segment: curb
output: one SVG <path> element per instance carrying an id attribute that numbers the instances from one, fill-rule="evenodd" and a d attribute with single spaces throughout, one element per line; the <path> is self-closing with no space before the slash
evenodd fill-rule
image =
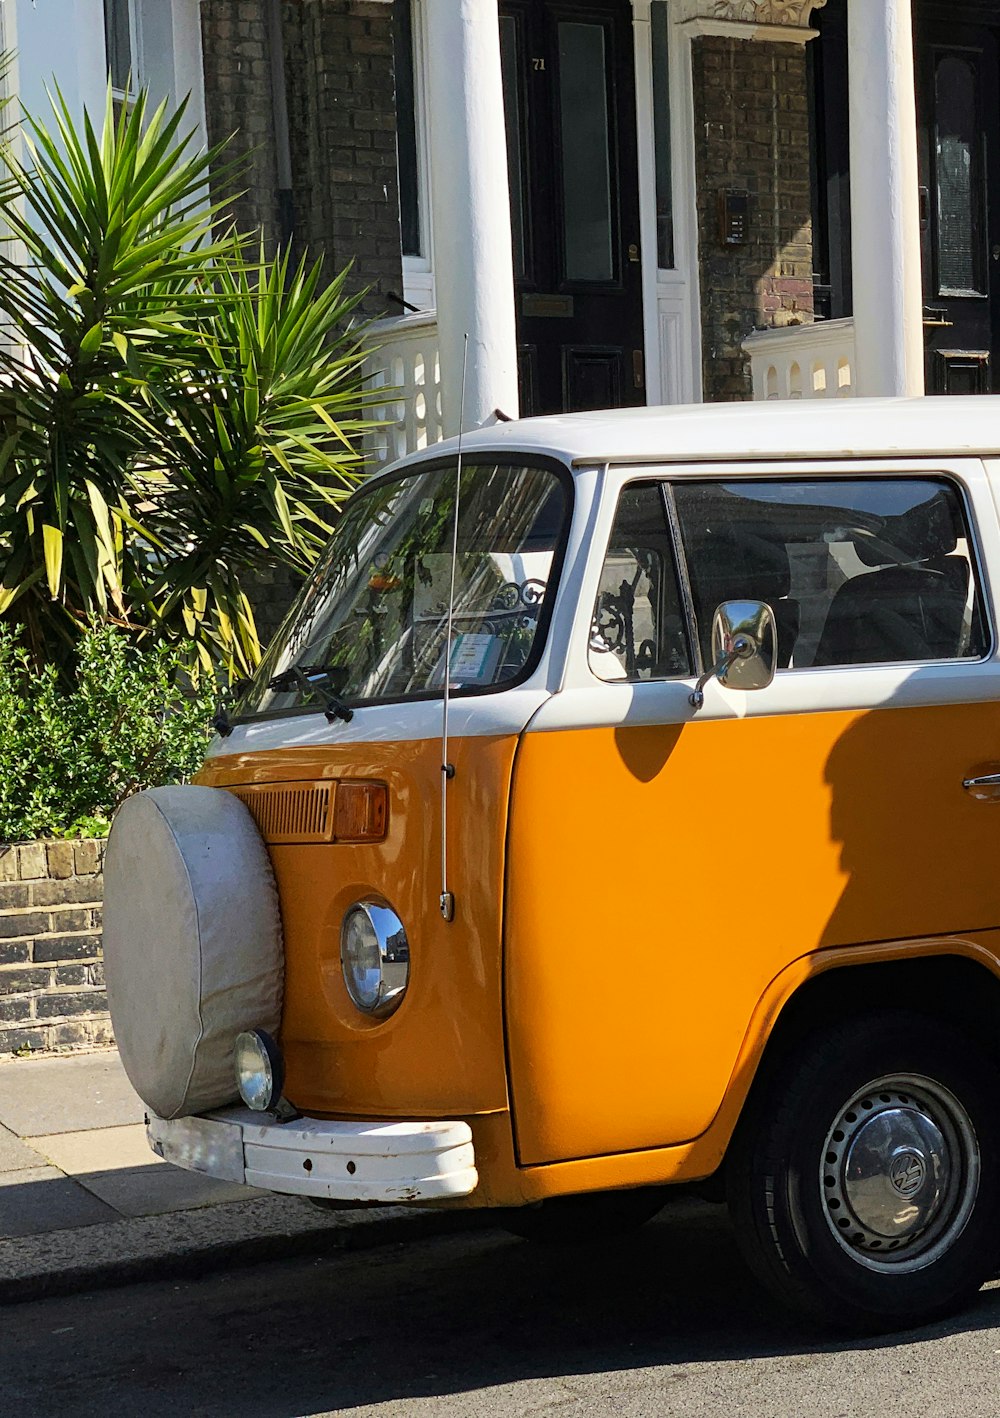
<path id="1" fill-rule="evenodd" d="M 489 1224 L 484 1212 L 419 1211 L 398 1207 L 335 1212 L 333 1221 L 298 1198 L 272 1197 L 264 1199 L 108 1223 L 66 1231 L 0 1241 L 0 1306 L 166 1279 L 194 1278 L 215 1270 L 307 1255 L 316 1257 L 470 1231 Z"/>

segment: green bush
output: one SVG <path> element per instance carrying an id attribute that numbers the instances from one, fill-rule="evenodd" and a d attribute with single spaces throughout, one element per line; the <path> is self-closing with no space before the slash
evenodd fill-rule
<path id="1" fill-rule="evenodd" d="M 69 685 L 52 663 L 36 670 L 26 649 L 11 629 L 0 627 L 0 840 L 7 842 L 47 836 L 103 836 L 113 813 L 124 799 L 141 788 L 185 780 L 198 767 L 208 740 L 214 693 L 205 680 L 187 695 L 177 691 L 179 647 L 136 648 L 125 635 L 107 626 L 90 630 L 79 642 Z"/>

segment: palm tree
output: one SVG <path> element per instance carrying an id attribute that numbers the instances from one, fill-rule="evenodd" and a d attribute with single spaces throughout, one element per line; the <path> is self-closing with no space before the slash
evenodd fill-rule
<path id="1" fill-rule="evenodd" d="M 183 127 L 184 110 L 151 109 L 143 92 L 117 114 L 110 95 L 99 134 L 87 114 L 77 127 L 60 95 L 53 97 L 53 130 L 30 118 L 23 125 L 24 158 L 7 142 L 0 153 L 0 216 L 10 232 L 0 251 L 0 461 L 0 619 L 17 624 L 36 664 L 64 661 L 89 623 L 112 622 L 141 639 L 160 636 L 186 643 L 192 667 L 221 665 L 232 676 L 254 666 L 261 653 L 246 585 L 260 566 L 280 561 L 301 569 L 313 562 L 344 499 L 364 472 L 358 446 L 365 428 L 361 330 L 350 321 L 359 298 L 345 295 L 345 272 L 324 285 L 321 267 L 256 253 L 233 230 L 218 232 L 219 209 L 208 197 L 210 172 L 218 180 L 224 149 L 201 152 Z"/>

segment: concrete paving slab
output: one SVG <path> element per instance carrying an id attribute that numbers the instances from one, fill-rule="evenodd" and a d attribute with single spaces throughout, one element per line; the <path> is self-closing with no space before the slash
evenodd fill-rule
<path id="1" fill-rule="evenodd" d="M 45 1059 L 14 1059 L 0 1063 L 0 1124 L 24 1138 L 140 1123 L 144 1116 L 144 1106 L 129 1083 L 116 1051 Z"/>
<path id="2" fill-rule="evenodd" d="M 117 1213 L 89 1191 L 53 1167 L 41 1167 L 33 1170 L 27 1169 L 0 1175 L 0 1238 L 34 1236 L 62 1230 L 73 1230 L 119 1219 Z"/>
<path id="3" fill-rule="evenodd" d="M 233 1202 L 243 1202 L 265 1194 L 238 1184 L 228 1183 L 158 1161 L 153 1167 L 104 1171 L 76 1176 L 75 1180 L 121 1215 L 128 1217 L 152 1216 Z"/>
<path id="4" fill-rule="evenodd" d="M 166 1165 L 152 1151 L 147 1142 L 145 1124 L 139 1123 L 125 1126 L 68 1132 L 32 1138 L 31 1147 L 64 1172 L 75 1177 L 123 1169 L 134 1170 L 146 1167 L 162 1167 Z"/>
<path id="5" fill-rule="evenodd" d="M 248 1199 L 265 1194 L 255 1189 L 224 1182 L 162 1162 L 149 1148 L 143 1123 L 126 1126 L 58 1134 L 32 1139 L 32 1146 L 54 1165 L 122 1215 L 130 1217 L 149 1216 Z"/>
<path id="6" fill-rule="evenodd" d="M 304 1200 L 235 1187 L 163 1163 L 146 1147 L 142 1105 L 128 1083 L 115 1051 L 82 1055 L 0 1062 L 0 1305 L 151 1278 L 205 1273 L 221 1265 L 241 1265 L 276 1256 L 326 1253 L 344 1248 L 379 1245 L 481 1225 L 474 1213 L 441 1213 L 392 1208 L 337 1211 L 318 1210 Z"/>
<path id="7" fill-rule="evenodd" d="M 31 1146 L 22 1142 L 15 1134 L 0 1125 L 0 1173 L 26 1169 L 35 1169 L 45 1165 L 45 1158 Z"/>
<path id="8" fill-rule="evenodd" d="M 482 1227 L 482 1213 L 421 1211 L 393 1207 L 345 1211 L 322 1211 L 300 1198 L 256 1194 L 253 1200 L 162 1216 L 117 1219 L 114 1224 L 0 1240 L 0 1306 L 46 1296 L 89 1291 L 97 1287 L 209 1273 L 224 1267 L 298 1255 L 321 1256 L 335 1251 L 361 1249 Z"/>

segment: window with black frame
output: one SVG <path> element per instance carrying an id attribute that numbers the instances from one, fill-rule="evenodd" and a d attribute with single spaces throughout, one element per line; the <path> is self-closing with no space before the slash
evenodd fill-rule
<path id="1" fill-rule="evenodd" d="M 106 49 L 108 73 L 112 88 L 117 98 L 123 98 L 139 79 L 136 49 L 136 18 L 134 10 L 134 0 L 104 0 L 104 10 Z"/>
<path id="2" fill-rule="evenodd" d="M 417 111 L 412 0 L 393 0 L 393 29 L 398 179 L 399 187 L 401 250 L 404 256 L 423 256 L 422 243 L 419 179 Z"/>

